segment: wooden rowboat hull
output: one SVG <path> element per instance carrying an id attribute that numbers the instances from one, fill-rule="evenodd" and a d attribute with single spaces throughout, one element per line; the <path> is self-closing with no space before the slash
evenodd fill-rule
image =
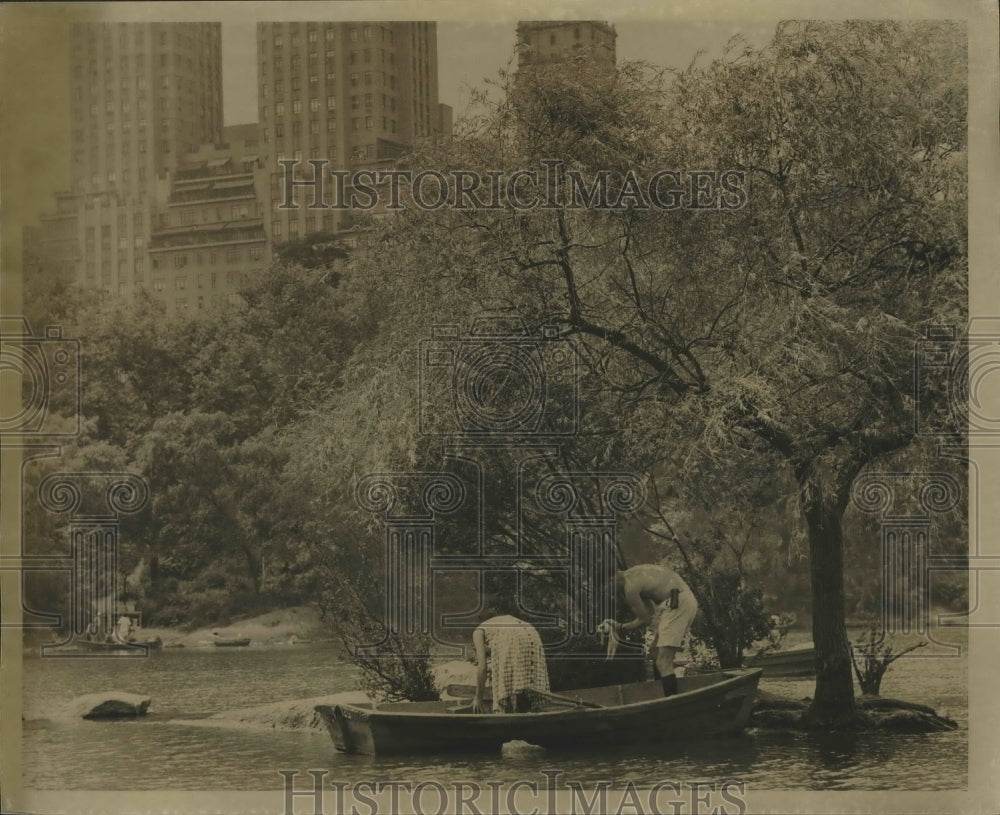
<path id="1" fill-rule="evenodd" d="M 375 755 L 497 751 L 507 741 L 521 740 L 548 748 L 571 748 L 737 734 L 747 726 L 761 671 L 756 669 L 679 678 L 680 693 L 664 699 L 659 680 L 572 691 L 568 695 L 606 707 L 562 707 L 538 713 L 512 714 L 477 714 L 453 711 L 454 702 L 390 703 L 375 707 L 370 704 L 321 705 L 316 707 L 339 751 Z"/>
<path id="2" fill-rule="evenodd" d="M 217 647 L 242 647 L 249 646 L 251 642 L 251 638 L 240 638 L 242 639 L 224 640 L 215 640 L 213 644 Z"/>
<path id="3" fill-rule="evenodd" d="M 777 677 L 810 676 L 815 675 L 815 648 L 805 648 L 795 650 L 771 652 L 750 661 L 749 666 L 762 669 L 765 677 Z"/>
<path id="4" fill-rule="evenodd" d="M 83 639 L 75 639 L 71 646 L 72 650 L 77 651 L 100 653 L 135 651 L 139 646 L 148 649 L 161 649 L 162 641 L 158 637 L 152 640 L 138 640 L 125 642 L 115 641 L 108 642 L 104 641 L 90 641 Z"/>

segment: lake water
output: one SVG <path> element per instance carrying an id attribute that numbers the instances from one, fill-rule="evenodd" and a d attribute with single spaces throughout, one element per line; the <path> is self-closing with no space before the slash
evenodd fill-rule
<path id="1" fill-rule="evenodd" d="M 538 767 L 557 767 L 573 778 L 643 786 L 667 779 L 739 779 L 753 789 L 848 790 L 909 789 L 961 789 L 967 786 L 968 685 L 965 630 L 949 629 L 946 640 L 962 644 L 961 658 L 900 659 L 883 680 L 882 695 L 927 704 L 960 723 L 957 731 L 922 735 L 829 735 L 752 731 L 739 738 L 704 741 L 684 739 L 659 745 L 546 754 L 542 764 L 538 755 L 382 758 L 337 754 L 326 734 L 233 729 L 185 725 L 170 720 L 199 718 L 229 709 L 357 689 L 356 670 L 338 660 L 333 645 L 317 644 L 268 648 L 206 649 L 165 649 L 140 659 L 47 659 L 24 657 L 23 786 L 39 790 L 210 790 L 281 790 L 280 769 L 328 769 L 336 779 L 513 781 L 524 777 L 539 779 Z M 53 717 L 51 712 L 71 697 L 111 689 L 151 695 L 150 714 L 138 720 L 102 722 Z M 798 699 L 812 694 L 813 680 L 763 680 L 761 688 Z"/>

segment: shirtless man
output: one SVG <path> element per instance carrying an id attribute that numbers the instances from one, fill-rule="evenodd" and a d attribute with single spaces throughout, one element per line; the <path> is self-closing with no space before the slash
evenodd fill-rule
<path id="1" fill-rule="evenodd" d="M 615 575 L 616 587 L 637 617 L 629 623 L 614 623 L 618 631 L 626 631 L 654 625 L 655 637 L 652 647 L 655 653 L 654 676 L 661 680 L 665 697 L 677 693 L 677 681 L 674 671 L 674 657 L 683 645 L 683 641 L 698 610 L 696 599 L 688 586 L 677 573 L 665 567 L 654 564 L 640 564 Z"/>

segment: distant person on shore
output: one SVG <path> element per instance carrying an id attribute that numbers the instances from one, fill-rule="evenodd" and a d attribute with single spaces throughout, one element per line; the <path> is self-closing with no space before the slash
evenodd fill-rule
<path id="1" fill-rule="evenodd" d="M 473 632 L 473 643 L 476 651 L 477 683 L 473 706 L 473 713 L 487 712 L 483 701 L 488 673 L 492 677 L 493 713 L 528 712 L 539 709 L 542 702 L 549 693 L 549 681 L 542 642 L 537 630 L 530 624 L 511 615 L 488 616 Z"/>
<path id="2" fill-rule="evenodd" d="M 637 617 L 632 621 L 625 624 L 607 620 L 616 631 L 628 631 L 648 626 L 656 633 L 651 647 L 654 657 L 654 677 L 661 680 L 664 696 L 670 696 L 679 692 L 674 665 L 675 654 L 681 649 L 698 609 L 697 601 L 690 589 L 680 576 L 672 570 L 656 564 L 640 564 L 622 572 L 617 572 L 615 578 L 616 590 Z"/>
<path id="3" fill-rule="evenodd" d="M 99 641 L 101 638 L 100 626 L 97 618 L 95 616 L 91 621 L 86 630 L 85 635 L 87 641 Z"/>
<path id="4" fill-rule="evenodd" d="M 124 642 L 128 642 L 132 629 L 132 622 L 130 616 L 122 614 L 119 618 L 117 625 L 116 634 L 119 641 Z"/>

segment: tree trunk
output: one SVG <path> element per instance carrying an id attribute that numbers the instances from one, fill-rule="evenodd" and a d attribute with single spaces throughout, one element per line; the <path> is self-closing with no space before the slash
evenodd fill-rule
<path id="1" fill-rule="evenodd" d="M 258 595 L 261 593 L 261 584 L 260 561 L 255 555 L 251 547 L 245 545 L 242 547 L 245 558 L 247 569 L 253 585 L 255 594 Z"/>
<path id="2" fill-rule="evenodd" d="M 810 478 L 803 486 L 802 507 L 807 525 L 810 554 L 810 575 L 813 601 L 812 626 L 816 655 L 817 677 L 813 701 L 805 719 L 811 726 L 824 728 L 849 726 L 855 718 L 856 713 L 849 639 L 846 631 L 842 523 L 843 508 L 828 496 L 824 497 L 821 485 Z"/>

